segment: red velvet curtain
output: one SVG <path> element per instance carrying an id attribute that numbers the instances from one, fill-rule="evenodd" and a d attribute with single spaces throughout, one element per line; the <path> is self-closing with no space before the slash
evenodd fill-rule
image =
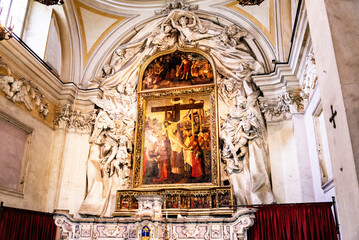
<path id="1" fill-rule="evenodd" d="M 257 209 L 255 221 L 254 225 L 248 230 L 248 240 L 337 240 L 336 228 L 331 209 L 331 203 L 317 203 L 313 204 L 304 204 L 282 205 L 269 205 L 256 207 Z"/>
<path id="2" fill-rule="evenodd" d="M 37 212 L 12 208 L 4 207 L 1 214 L 0 225 L 0 240 L 50 240 L 55 239 L 56 235 L 56 226 L 53 218 L 53 214 Z"/>

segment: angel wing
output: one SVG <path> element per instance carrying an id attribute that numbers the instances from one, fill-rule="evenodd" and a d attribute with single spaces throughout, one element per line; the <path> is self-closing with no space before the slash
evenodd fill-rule
<path id="1" fill-rule="evenodd" d="M 251 107 L 252 105 L 252 107 L 256 105 L 258 98 L 260 94 L 260 90 L 255 90 L 257 91 L 253 91 L 250 95 L 247 96 L 247 108 Z"/>
<path id="2" fill-rule="evenodd" d="M 249 115 L 253 115 L 251 116 L 258 122 L 259 126 L 254 126 L 260 131 L 258 132 L 261 138 L 265 137 L 266 131 L 266 125 L 259 106 L 258 99 L 258 98 L 260 94 L 260 90 L 257 90 L 248 95 L 247 100 L 247 105 L 246 107 L 248 116 Z"/>
<path id="3" fill-rule="evenodd" d="M 89 79 L 88 88 L 97 88 L 101 87 L 104 79 L 101 75 L 101 77 L 95 77 L 90 80 Z"/>
<path id="4" fill-rule="evenodd" d="M 114 103 L 112 101 L 104 99 L 93 98 L 89 99 L 97 106 L 104 110 L 105 111 L 109 113 L 114 113 L 116 109 L 116 107 Z"/>

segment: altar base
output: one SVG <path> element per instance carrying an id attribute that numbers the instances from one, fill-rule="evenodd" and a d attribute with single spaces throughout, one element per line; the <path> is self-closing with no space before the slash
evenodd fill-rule
<path id="1" fill-rule="evenodd" d="M 65 212 L 55 212 L 55 224 L 61 228 L 61 239 L 72 240 L 90 240 L 94 239 L 101 240 L 109 239 L 124 240 L 155 240 L 170 239 L 175 240 L 196 239 L 200 239 L 243 240 L 247 239 L 246 235 L 247 229 L 253 225 L 255 216 L 255 209 L 249 208 L 241 208 L 230 217 L 212 217 L 208 216 L 190 217 L 184 217 L 180 215 L 176 216 L 168 216 L 164 213 L 161 221 L 155 218 L 144 216 L 142 218 L 136 217 L 91 218 L 79 218 L 75 219 L 71 217 Z"/>

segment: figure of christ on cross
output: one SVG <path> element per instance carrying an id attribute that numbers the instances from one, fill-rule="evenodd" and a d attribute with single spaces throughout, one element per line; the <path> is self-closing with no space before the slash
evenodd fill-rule
<path id="1" fill-rule="evenodd" d="M 182 110 L 187 110 L 200 109 L 203 111 L 204 102 L 197 103 L 181 104 L 180 98 L 173 98 L 173 105 L 166 106 L 152 107 L 151 112 L 165 112 L 164 128 L 161 133 L 162 134 L 166 133 L 171 145 L 170 164 L 170 171 L 174 174 L 184 174 L 184 160 L 182 150 L 187 150 L 188 146 L 184 145 L 181 139 L 180 122 L 184 120 L 189 119 L 186 115 L 182 120 L 179 112 Z M 192 123 L 191 125 L 193 126 L 193 120 L 194 122 L 193 116 L 191 119 Z"/>

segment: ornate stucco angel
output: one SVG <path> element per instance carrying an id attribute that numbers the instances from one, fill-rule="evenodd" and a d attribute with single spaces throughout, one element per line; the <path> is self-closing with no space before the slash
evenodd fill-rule
<path id="1" fill-rule="evenodd" d="M 131 168 L 132 152 L 132 139 L 134 132 L 135 121 L 132 110 L 136 104 L 130 92 L 130 86 L 126 93 L 125 87 L 119 86 L 118 88 L 105 94 L 103 99 L 93 99 L 93 101 L 100 109 L 95 122 L 93 132 L 90 138 L 90 148 L 87 173 L 87 193 L 85 199 L 80 208 L 79 213 L 83 214 L 104 216 L 108 210 L 111 199 L 119 188 L 128 187 L 129 183 L 129 169 Z"/>
<path id="2" fill-rule="evenodd" d="M 227 173 L 233 186 L 236 201 L 238 205 L 255 204 L 272 203 L 274 200 L 269 179 L 270 173 L 268 165 L 269 157 L 266 140 L 264 134 L 264 129 L 262 117 L 258 107 L 257 98 L 259 95 L 259 91 L 254 91 L 246 98 L 238 94 L 236 98 L 236 106 L 226 118 L 221 131 L 221 137 L 224 142 L 224 147 L 222 151 L 222 158 L 226 163 Z"/>

